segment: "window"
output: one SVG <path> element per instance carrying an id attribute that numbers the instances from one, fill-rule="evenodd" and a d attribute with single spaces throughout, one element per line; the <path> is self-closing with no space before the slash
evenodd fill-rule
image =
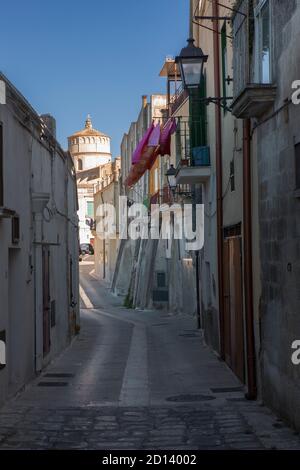
<path id="1" fill-rule="evenodd" d="M 82 159 L 78 159 L 77 166 L 78 171 L 80 171 L 84 168 L 83 167 Z"/>
<path id="2" fill-rule="evenodd" d="M 211 274 L 210 263 L 208 262 L 205 263 L 206 269 L 206 288 L 207 304 L 207 308 L 211 307 L 212 302 L 211 293 Z"/>
<path id="3" fill-rule="evenodd" d="M 3 127 L 1 122 L 0 125 L 0 207 L 4 205 L 4 193 L 3 182 L 4 178 L 3 173 Z"/>
<path id="4" fill-rule="evenodd" d="M 157 288 L 163 288 L 167 287 L 166 282 L 166 273 L 164 272 L 157 272 L 156 274 Z"/>
<path id="5" fill-rule="evenodd" d="M 296 188 L 297 190 L 300 189 L 300 141 L 299 143 L 295 145 L 295 170 L 296 184 Z"/>
<path id="6" fill-rule="evenodd" d="M 20 240 L 20 221 L 19 216 L 13 216 L 11 222 L 12 220 L 12 244 L 18 244 Z"/>
<path id="7" fill-rule="evenodd" d="M 255 11 L 256 21 L 256 27 L 257 69 L 256 73 L 257 77 L 259 83 L 268 84 L 272 82 L 271 71 L 271 12 L 270 7 L 271 3 L 270 0 L 261 0 L 257 7 Z"/>
<path id="8" fill-rule="evenodd" d="M 94 202 L 92 201 L 87 201 L 87 215 L 92 218 L 94 217 Z"/>
<path id="9" fill-rule="evenodd" d="M 233 159 L 230 163 L 230 182 L 231 192 L 235 191 L 235 168 L 234 161 Z"/>

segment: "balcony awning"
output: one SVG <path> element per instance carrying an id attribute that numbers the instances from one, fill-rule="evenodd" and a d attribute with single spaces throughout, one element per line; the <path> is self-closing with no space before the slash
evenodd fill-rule
<path id="1" fill-rule="evenodd" d="M 156 160 L 159 155 L 163 155 L 170 154 L 171 138 L 172 133 L 176 130 L 176 120 L 172 117 L 162 129 L 161 124 L 152 124 L 148 129 L 135 150 L 132 157 L 132 166 L 128 176 L 125 181 L 125 186 L 130 187 L 137 183 L 147 170 L 151 169 Z"/>

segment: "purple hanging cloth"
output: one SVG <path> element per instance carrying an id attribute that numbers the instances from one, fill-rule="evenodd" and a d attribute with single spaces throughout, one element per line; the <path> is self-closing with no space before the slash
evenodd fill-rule
<path id="1" fill-rule="evenodd" d="M 166 155 L 170 155 L 171 151 L 171 135 L 175 132 L 177 127 L 176 120 L 175 118 L 171 118 L 163 129 L 161 133 L 160 144 L 160 155 L 162 156 Z"/>
<path id="2" fill-rule="evenodd" d="M 150 147 L 157 147 L 160 143 L 161 132 L 161 128 L 160 124 L 157 124 L 152 131 L 147 145 Z"/>
<path id="3" fill-rule="evenodd" d="M 144 149 L 148 144 L 149 139 L 152 132 L 154 128 L 154 123 L 152 123 L 152 124 L 147 130 L 143 137 L 137 146 L 132 156 L 132 164 L 134 164 L 138 163 L 141 157 L 142 153 Z"/>

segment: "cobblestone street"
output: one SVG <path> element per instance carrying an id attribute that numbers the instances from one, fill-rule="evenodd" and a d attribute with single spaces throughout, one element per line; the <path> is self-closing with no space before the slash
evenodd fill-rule
<path id="1" fill-rule="evenodd" d="M 243 388 L 228 368 L 212 354 L 202 341 L 201 335 L 195 328 L 195 319 L 190 317 L 170 316 L 160 312 L 127 310 L 121 307 L 121 300 L 112 296 L 105 287 L 95 280 L 91 264 L 85 261 L 82 266 L 81 293 L 83 301 L 81 333 L 68 349 L 56 360 L 25 390 L 7 404 L 0 412 L 0 449 L 231 449 L 300 449 L 300 440 L 298 435 L 281 421 L 267 408 L 259 403 L 245 400 Z"/>

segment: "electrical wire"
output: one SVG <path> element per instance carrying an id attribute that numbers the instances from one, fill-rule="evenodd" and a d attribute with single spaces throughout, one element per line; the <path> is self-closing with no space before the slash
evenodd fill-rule
<path id="1" fill-rule="evenodd" d="M 292 104 L 292 101 L 290 97 L 289 99 L 287 99 L 283 105 L 276 110 L 269 116 L 263 120 L 259 122 L 255 122 L 257 123 L 253 126 L 253 128 L 251 132 L 251 138 L 252 138 L 255 131 L 258 128 L 262 125 L 274 118 L 276 116 L 283 110 L 291 104 Z"/>

